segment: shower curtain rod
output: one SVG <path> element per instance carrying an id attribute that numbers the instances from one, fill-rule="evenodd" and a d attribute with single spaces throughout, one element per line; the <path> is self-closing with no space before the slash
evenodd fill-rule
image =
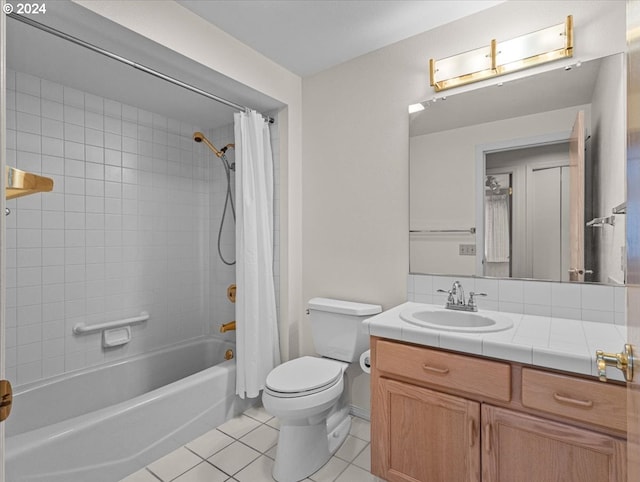
<path id="1" fill-rule="evenodd" d="M 43 24 L 24 16 L 15 13 L 11 13 L 6 16 L 14 19 L 68 41 L 115 60 L 141 71 L 200 95 L 233 108 L 245 112 L 251 110 L 250 108 L 233 102 L 215 95 L 155 70 L 82 40 L 78 38 Z M 275 122 L 272 117 L 261 114 L 264 119 L 270 123 Z"/>

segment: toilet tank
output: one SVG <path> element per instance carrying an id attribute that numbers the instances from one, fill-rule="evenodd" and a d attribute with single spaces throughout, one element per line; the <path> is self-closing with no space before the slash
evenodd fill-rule
<path id="1" fill-rule="evenodd" d="M 347 362 L 353 362 L 358 360 L 361 353 L 369 348 L 369 335 L 364 328 L 363 321 L 372 316 L 381 312 L 383 307 L 378 305 L 324 298 L 312 298 L 308 304 L 314 344 L 316 352 L 322 356 Z"/>

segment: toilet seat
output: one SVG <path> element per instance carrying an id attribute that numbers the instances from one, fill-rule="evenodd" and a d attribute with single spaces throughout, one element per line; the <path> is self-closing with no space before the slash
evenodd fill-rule
<path id="1" fill-rule="evenodd" d="M 284 363 L 271 371 L 267 377 L 265 384 L 265 390 L 275 397 L 284 398 L 299 397 L 314 394 L 326 390 L 340 381 L 343 375 L 345 364 L 334 360 L 305 356 Z"/>

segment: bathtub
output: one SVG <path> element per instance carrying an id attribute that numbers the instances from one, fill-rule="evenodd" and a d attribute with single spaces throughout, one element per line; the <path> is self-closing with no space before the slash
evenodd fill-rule
<path id="1" fill-rule="evenodd" d="M 233 344 L 213 338 L 205 338 L 15 388 L 12 413 L 6 423 L 6 478 L 8 482 L 30 481 L 63 482 L 116 482 L 250 407 L 251 401 L 244 401 L 235 395 L 235 360 L 224 361 L 224 353 Z"/>

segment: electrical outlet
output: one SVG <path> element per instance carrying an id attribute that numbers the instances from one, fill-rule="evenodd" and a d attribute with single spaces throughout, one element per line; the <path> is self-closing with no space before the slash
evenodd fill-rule
<path id="1" fill-rule="evenodd" d="M 459 247 L 459 255 L 464 256 L 474 256 L 476 253 L 476 245 L 474 244 L 460 244 Z"/>

